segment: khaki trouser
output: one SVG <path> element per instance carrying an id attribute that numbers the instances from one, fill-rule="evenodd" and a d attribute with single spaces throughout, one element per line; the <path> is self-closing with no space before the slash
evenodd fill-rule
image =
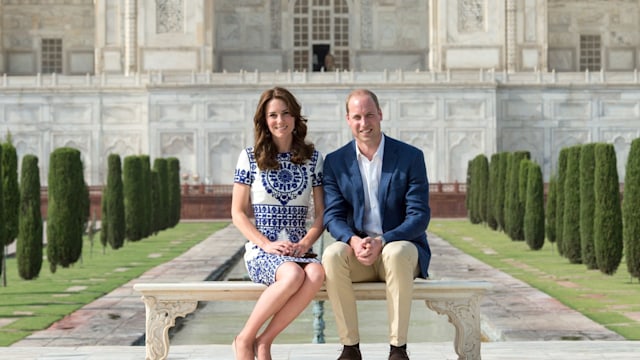
<path id="1" fill-rule="evenodd" d="M 326 274 L 326 288 L 335 315 L 338 333 L 342 345 L 353 345 L 360 342 L 355 294 L 352 287 L 352 283 L 362 282 L 385 281 L 387 285 L 386 290 L 390 345 L 401 346 L 407 344 L 407 337 L 412 299 L 413 281 L 419 273 L 418 262 L 418 252 L 416 246 L 408 241 L 393 241 L 384 246 L 380 257 L 372 266 L 365 266 L 358 261 L 349 245 L 342 242 L 333 243 L 325 249 L 322 260 Z"/>

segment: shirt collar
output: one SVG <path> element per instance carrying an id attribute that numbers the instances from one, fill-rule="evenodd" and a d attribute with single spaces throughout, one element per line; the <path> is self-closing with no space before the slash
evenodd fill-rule
<path id="1" fill-rule="evenodd" d="M 385 142 L 385 136 L 383 132 L 382 134 L 381 141 L 377 150 L 372 159 L 372 162 L 377 156 L 381 159 L 383 158 Z M 357 143 L 355 143 L 356 158 L 359 160 L 364 157 L 365 158 L 366 158 L 360 151 L 357 145 Z"/>

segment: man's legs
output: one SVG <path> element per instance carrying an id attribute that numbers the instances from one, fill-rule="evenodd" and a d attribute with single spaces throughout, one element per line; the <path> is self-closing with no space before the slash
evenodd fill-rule
<path id="1" fill-rule="evenodd" d="M 343 345 L 354 345 L 360 343 L 356 300 L 352 285 L 353 282 L 372 281 L 377 281 L 378 279 L 373 267 L 362 265 L 356 258 L 351 248 L 348 244 L 341 242 L 336 242 L 328 246 L 324 251 L 322 261 L 325 268 L 326 278 L 325 282 L 328 295 L 335 315 L 338 334 Z"/>
<path id="2" fill-rule="evenodd" d="M 412 300 L 413 286 L 413 282 L 415 278 L 419 273 L 418 260 L 418 252 L 416 246 L 412 243 L 408 241 L 395 241 L 386 244 L 383 249 L 381 257 L 383 265 L 380 270 L 380 277 L 385 280 L 387 292 L 387 305 L 389 324 L 390 344 L 396 346 L 402 346 L 407 344 L 407 338 Z"/>

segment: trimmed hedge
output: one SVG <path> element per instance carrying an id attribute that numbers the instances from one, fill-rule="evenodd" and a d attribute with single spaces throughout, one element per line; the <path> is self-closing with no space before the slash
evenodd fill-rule
<path id="1" fill-rule="evenodd" d="M 576 145 L 568 148 L 564 187 L 564 200 L 562 244 L 563 250 L 563 254 L 570 262 L 575 264 L 582 263 L 581 252 L 580 227 L 580 155 L 581 145 Z"/>
<path id="2" fill-rule="evenodd" d="M 14 242 L 18 235 L 18 210 L 20 202 L 19 196 L 20 192 L 18 181 L 18 168 L 17 163 L 18 161 L 16 149 L 9 138 L 2 146 L 3 150 L 1 159 L 2 165 L 3 198 L 4 224 L 4 246 L 9 245 Z"/>
<path id="3" fill-rule="evenodd" d="M 560 255 L 564 255 L 563 235 L 564 219 L 564 212 L 565 178 L 569 148 L 561 148 L 558 158 L 556 193 L 556 209 L 555 220 L 556 230 L 555 232 L 557 248 Z"/>
<path id="4" fill-rule="evenodd" d="M 615 273 L 621 261 L 623 250 L 622 227 L 622 220 L 619 183 L 616 164 L 616 154 L 613 144 L 597 143 L 595 149 L 595 157 L 596 161 L 595 172 L 595 201 L 594 224 L 594 247 L 598 268 L 602 273 L 610 275 Z"/>
<path id="5" fill-rule="evenodd" d="M 627 268 L 630 274 L 635 277 L 640 279 L 640 138 L 633 140 L 631 146 L 627 161 L 626 168 L 624 195 L 622 206 L 624 228 L 623 229 L 624 251 Z"/>
<path id="6" fill-rule="evenodd" d="M 149 188 L 148 183 L 143 175 L 143 162 L 141 156 L 131 155 L 124 158 L 123 169 L 123 183 L 124 197 L 125 219 L 125 235 L 128 240 L 133 241 L 139 241 L 147 235 L 146 203 L 145 198 L 145 188 Z"/>
<path id="7" fill-rule="evenodd" d="M 124 192 L 123 185 L 121 160 L 119 154 L 110 154 L 108 157 L 108 168 L 107 183 L 104 189 L 101 206 L 102 208 L 101 242 L 104 248 L 107 244 L 113 249 L 119 249 L 124 245 L 126 225 L 125 220 Z"/>
<path id="8" fill-rule="evenodd" d="M 20 182 L 20 202 L 19 227 L 18 238 L 16 246 L 16 256 L 19 276 L 23 279 L 28 280 L 34 279 L 38 277 L 42 267 L 43 257 L 43 224 L 41 212 L 40 182 L 38 160 L 36 156 L 28 154 L 23 157 L 22 162 Z"/>
<path id="9" fill-rule="evenodd" d="M 588 269 L 597 269 L 597 264 L 594 251 L 594 244 L 593 235 L 594 229 L 593 225 L 594 221 L 595 194 L 594 190 L 595 162 L 595 143 L 590 143 L 582 146 L 580 154 L 580 228 L 581 254 L 582 260 Z"/>
<path id="10" fill-rule="evenodd" d="M 48 217 L 46 230 L 47 234 L 47 254 L 51 271 L 55 272 L 58 265 L 66 268 L 76 262 L 81 256 L 83 235 L 89 201 L 87 188 L 84 182 L 83 167 L 80 151 L 69 147 L 63 147 L 54 150 L 50 156 L 48 180 Z"/>
<path id="11" fill-rule="evenodd" d="M 524 216 L 524 234 L 525 240 L 530 249 L 534 250 L 538 250 L 542 248 L 544 244 L 545 234 L 544 194 L 544 185 L 541 168 L 538 164 L 532 161 L 523 161 L 523 164 L 527 164 L 529 168 L 527 172 L 528 176 L 528 180 L 526 188 L 525 215 Z"/>
<path id="12" fill-rule="evenodd" d="M 167 160 L 169 186 L 168 191 L 168 197 L 169 201 L 170 217 L 169 227 L 175 227 L 179 223 L 181 216 L 181 197 L 180 174 L 180 163 L 178 158 L 174 157 L 169 157 Z"/>
<path id="13" fill-rule="evenodd" d="M 550 177 L 549 184 L 546 207 L 546 236 L 550 243 L 556 243 L 556 225 L 557 217 L 556 213 L 557 205 L 557 178 L 555 174 Z"/>

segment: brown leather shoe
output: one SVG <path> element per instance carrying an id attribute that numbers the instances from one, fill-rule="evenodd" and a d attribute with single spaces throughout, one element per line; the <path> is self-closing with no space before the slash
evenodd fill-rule
<path id="1" fill-rule="evenodd" d="M 391 347 L 390 351 L 388 360 L 409 360 L 405 347 L 399 347 L 391 346 Z"/>
<path id="2" fill-rule="evenodd" d="M 345 345 L 343 348 L 342 352 L 337 360 L 360 360 L 362 359 L 361 354 L 359 347 L 359 345 L 350 345 L 352 346 Z"/>

